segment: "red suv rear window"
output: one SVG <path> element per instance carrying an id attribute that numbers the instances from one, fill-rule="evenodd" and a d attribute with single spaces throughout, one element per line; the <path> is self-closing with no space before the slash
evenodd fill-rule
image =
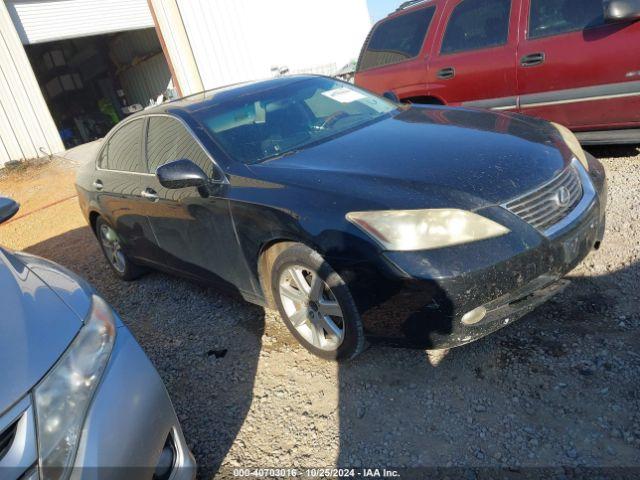
<path id="1" fill-rule="evenodd" d="M 362 71 L 374 68 L 397 63 L 416 57 L 420 52 L 436 8 L 432 7 L 424 8 L 385 20 L 374 26 L 365 44 L 358 63 L 357 71 Z"/>

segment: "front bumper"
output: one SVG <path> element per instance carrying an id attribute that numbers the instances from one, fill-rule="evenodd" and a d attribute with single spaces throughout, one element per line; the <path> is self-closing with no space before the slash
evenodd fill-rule
<path id="1" fill-rule="evenodd" d="M 382 281 L 370 282 L 362 289 L 355 289 L 365 328 L 370 339 L 399 340 L 403 343 L 431 349 L 449 348 L 469 343 L 497 330 L 525 315 L 565 287 L 568 282 L 560 279 L 583 260 L 592 249 L 599 247 L 604 235 L 607 188 L 603 167 L 590 155 L 590 178 L 595 194 L 591 201 L 577 209 L 572 222 L 549 237 L 544 236 L 501 207 L 487 208 L 482 214 L 510 227 L 511 233 L 503 237 L 427 252 L 387 252 L 383 254 L 386 273 Z M 471 325 L 463 323 L 463 315 L 481 306 L 487 313 L 478 323 Z"/>
<path id="2" fill-rule="evenodd" d="M 73 478 L 151 478 L 168 439 L 173 445 L 176 455 L 170 480 L 194 479 L 196 472 L 195 460 L 188 447 L 164 384 L 148 358 L 126 327 L 120 325 L 110 361 L 86 418 L 75 463 Z"/>
<path id="3" fill-rule="evenodd" d="M 74 465 L 71 474 L 71 479 L 93 479 L 152 478 L 168 438 L 175 452 L 172 472 L 168 480 L 192 480 L 196 473 L 196 462 L 188 448 L 167 392 L 156 370 L 126 327 L 120 324 L 110 360 L 86 417 Z M 37 468 L 38 454 L 35 414 L 31 395 L 27 395 L 0 418 L 0 431 L 13 424 L 16 432 L 6 453 L 0 460 L 0 479 L 34 480 L 40 478 Z"/>

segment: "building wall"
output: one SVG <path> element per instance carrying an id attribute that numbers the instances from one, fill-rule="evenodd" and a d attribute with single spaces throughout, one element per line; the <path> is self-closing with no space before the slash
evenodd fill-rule
<path id="1" fill-rule="evenodd" d="M 157 14 L 159 9 L 166 13 L 165 22 L 158 22 L 158 26 L 165 37 L 175 36 L 177 32 L 186 37 L 182 48 L 175 48 L 169 52 L 174 68 L 178 70 L 184 56 L 188 62 L 195 61 L 195 72 L 200 78 L 202 86 L 206 89 L 242 81 L 266 78 L 273 75 L 271 68 L 285 66 L 292 72 L 312 72 L 332 74 L 358 55 L 362 44 L 371 26 L 366 0 L 187 0 L 149 0 Z M 178 77 L 184 95 L 198 91 L 190 85 L 183 85 Z"/>
<path id="2" fill-rule="evenodd" d="M 178 95 L 186 95 L 204 90 L 201 78 L 181 16 L 176 0 L 147 0 L 155 22 L 156 30 L 178 91 Z"/>
<path id="3" fill-rule="evenodd" d="M 49 111 L 17 32 L 4 1 L 0 1 L 0 168 L 8 161 L 35 158 L 45 155 L 42 150 L 48 153 L 58 153 L 64 151 L 64 147 Z"/>

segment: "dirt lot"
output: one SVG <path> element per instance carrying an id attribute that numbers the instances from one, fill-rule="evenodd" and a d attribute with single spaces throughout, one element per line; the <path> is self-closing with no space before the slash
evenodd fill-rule
<path id="1" fill-rule="evenodd" d="M 510 466 L 519 468 L 568 466 L 640 468 L 640 234 L 637 226 L 640 215 L 640 150 L 633 147 L 593 151 L 604 162 L 610 180 L 608 226 L 603 246 L 571 273 L 572 285 L 559 296 L 515 324 L 487 338 L 444 355 L 380 346 L 372 347 L 353 363 L 341 367 L 315 359 L 295 344 L 275 315 L 237 299 L 157 272 L 134 283 L 122 283 L 111 274 L 79 212 L 72 185 L 73 165 L 61 161 L 0 177 L 0 190 L 24 204 L 18 218 L 0 228 L 0 243 L 51 258 L 90 280 L 116 309 L 152 359 L 166 383 L 203 478 L 231 476 L 233 467 L 318 467 L 343 466 L 382 467 Z"/>

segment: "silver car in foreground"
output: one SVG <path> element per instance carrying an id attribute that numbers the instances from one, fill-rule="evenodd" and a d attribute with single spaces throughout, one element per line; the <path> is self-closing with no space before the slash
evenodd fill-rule
<path id="1" fill-rule="evenodd" d="M 156 370 L 129 331 L 105 301 L 84 281 L 58 265 L 40 258 L 0 248 L 0 479 L 141 478 L 164 480 L 192 479 L 196 472 L 195 461 L 187 445 L 167 392 Z M 18 208 L 16 202 L 0 197 L 0 223 L 14 215 Z"/>

